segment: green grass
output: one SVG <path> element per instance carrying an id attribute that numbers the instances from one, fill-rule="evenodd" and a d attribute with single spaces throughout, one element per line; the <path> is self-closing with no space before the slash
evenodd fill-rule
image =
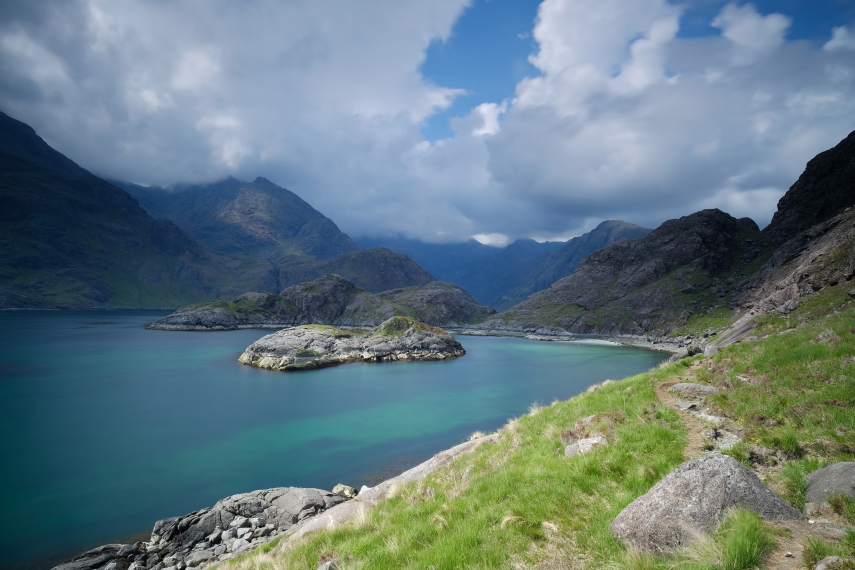
<path id="1" fill-rule="evenodd" d="M 768 317 L 758 331 L 761 339 L 725 347 L 714 357 L 697 356 L 589 391 L 569 400 L 546 407 L 532 406 L 532 413 L 511 421 L 499 431 L 499 442 L 483 445 L 422 481 L 404 486 L 362 520 L 308 535 L 305 540 L 284 552 L 272 547 L 266 554 L 251 554 L 234 566 L 247 569 L 316 568 L 319 560 L 335 550 L 343 568 L 550 568 L 569 567 L 654 569 L 739 570 L 763 566 L 763 556 L 774 547 L 776 530 L 748 511 L 733 511 L 714 534 L 686 549 L 663 556 L 649 556 L 630 551 L 608 531 L 613 518 L 626 506 L 686 459 L 683 455 L 687 435 L 678 414 L 656 403 L 655 386 L 694 374 L 698 381 L 723 388 L 711 401 L 716 411 L 735 420 L 744 431 L 745 441 L 730 452 L 749 466 L 752 447 L 759 445 L 780 451 L 784 464 L 769 475 L 773 488 L 796 507 L 803 508 L 807 474 L 831 462 L 855 460 L 855 309 L 837 290 L 815 296 L 790 315 Z M 583 417 L 598 414 L 592 428 L 606 433 L 610 444 L 569 460 L 563 456 L 560 435 Z M 823 553 L 855 553 L 855 533 L 839 543 L 810 542 L 807 551 L 811 560 Z M 849 517 L 855 508 L 851 502 L 835 498 L 836 508 Z"/>

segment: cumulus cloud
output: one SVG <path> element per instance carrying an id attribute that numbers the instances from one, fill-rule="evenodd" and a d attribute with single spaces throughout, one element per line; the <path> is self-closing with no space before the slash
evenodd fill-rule
<path id="1" fill-rule="evenodd" d="M 814 154 L 836 143 L 855 126 L 855 40 L 847 27 L 835 27 L 824 46 L 786 40 L 791 21 L 784 15 L 761 13 L 752 4 L 728 4 L 709 22 L 717 33 L 707 38 L 681 38 L 679 32 L 684 9 L 665 0 L 544 0 L 531 34 L 537 47 L 530 60 L 540 74 L 523 79 L 507 101 L 479 101 L 467 115 L 452 120 L 453 138 L 428 142 L 420 134 L 423 122 L 464 93 L 454 85 L 434 85 L 418 73 L 429 42 L 446 39 L 469 0 L 354 1 L 342 0 L 254 0 L 238 3 L 222 0 L 178 0 L 171 2 L 84 0 L 6 1 L 0 8 L 0 108 L 28 123 L 64 153 L 100 175 L 142 183 L 202 182 L 233 175 L 247 180 L 262 175 L 298 193 L 353 235 L 398 233 L 431 241 L 461 240 L 473 236 L 496 245 L 514 237 L 565 238 L 611 218 L 651 225 L 710 206 L 767 222 L 778 199 Z"/>
<path id="2" fill-rule="evenodd" d="M 751 216 L 762 225 L 769 222 L 777 200 L 815 154 L 835 144 L 855 127 L 855 86 L 851 77 L 855 62 L 851 54 L 783 39 L 791 21 L 781 14 L 759 14 L 753 5 L 726 5 L 711 23 L 722 35 L 705 38 L 678 38 L 678 9 L 661 0 L 639 0 L 635 2 L 579 0 L 546 0 L 541 6 L 534 33 L 541 50 L 531 60 L 544 74 L 521 82 L 499 132 L 487 140 L 492 178 L 505 196 L 528 197 L 543 222 L 540 233 L 560 235 L 569 227 L 583 225 L 586 218 L 621 218 L 653 227 L 668 217 L 683 215 L 704 207 L 718 207 L 733 214 Z"/>

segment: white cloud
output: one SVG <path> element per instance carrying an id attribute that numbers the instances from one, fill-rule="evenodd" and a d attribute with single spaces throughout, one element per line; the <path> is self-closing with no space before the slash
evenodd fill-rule
<path id="1" fill-rule="evenodd" d="M 208 181 L 230 175 L 249 180 L 262 175 L 296 192 L 352 234 L 398 233 L 434 241 L 454 241 L 476 235 L 493 245 L 515 237 L 561 238 L 589 229 L 604 219 L 622 219 L 651 227 L 669 218 L 714 206 L 767 223 L 777 200 L 815 154 L 831 146 L 855 128 L 855 62 L 852 31 L 838 26 L 823 47 L 785 40 L 791 21 L 781 14 L 762 14 L 751 4 L 725 6 L 711 22 L 721 32 L 705 38 L 680 38 L 679 29 L 683 9 L 665 0 L 544 0 L 531 35 L 538 47 L 530 60 L 540 74 L 520 80 L 512 100 L 477 101 L 470 113 L 452 120 L 453 138 L 427 143 L 420 133 L 425 120 L 464 93 L 455 85 L 433 85 L 418 73 L 430 41 L 446 39 L 469 0 L 355 1 L 343 0 L 254 0 L 242 4 L 223 0 L 178 0 L 174 2 L 83 0 L 9 1 L 11 7 L 0 21 L 0 108 L 33 126 L 54 145 L 86 167 L 109 177 L 159 184 Z"/>
<path id="2" fill-rule="evenodd" d="M 784 42 L 784 34 L 792 23 L 789 17 L 775 13 L 764 16 L 758 13 L 756 8 L 752 3 L 741 6 L 734 4 L 728 4 L 722 10 L 718 16 L 712 21 L 711 25 L 722 30 L 722 35 L 739 46 L 754 50 L 766 50 L 778 47 Z"/>
<path id="3" fill-rule="evenodd" d="M 832 33 L 832 39 L 827 42 L 822 48 L 827 51 L 852 50 L 855 50 L 855 35 L 852 34 L 846 26 L 834 27 Z"/>

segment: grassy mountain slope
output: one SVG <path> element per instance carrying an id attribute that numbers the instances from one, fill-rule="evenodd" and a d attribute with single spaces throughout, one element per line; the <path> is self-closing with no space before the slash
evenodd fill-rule
<path id="1" fill-rule="evenodd" d="M 793 526 L 765 523 L 750 512 L 734 512 L 711 537 L 698 546 L 660 556 L 643 555 L 630 551 L 609 532 L 610 521 L 628 504 L 686 459 L 704 454 L 704 438 L 713 433 L 712 426 L 695 425 L 660 400 L 661 386 L 689 380 L 719 387 L 711 403 L 716 413 L 741 429 L 741 441 L 728 452 L 751 468 L 777 493 L 798 508 L 804 505 L 805 474 L 829 463 L 855 460 L 855 304 L 841 284 L 811 295 L 802 306 L 786 316 L 770 316 L 756 332 L 759 338 L 724 348 L 714 357 L 695 356 L 619 382 L 608 382 L 570 400 L 543 407 L 533 404 L 530 414 L 510 421 L 499 432 L 498 443 L 487 443 L 423 480 L 396 488 L 369 514 L 329 530 L 313 532 L 296 543 L 274 543 L 219 567 L 248 569 L 316 568 L 322 561 L 337 559 L 341 568 L 534 568 L 722 569 L 741 570 L 785 560 L 811 565 L 825 554 L 855 555 L 855 521 L 844 500 L 838 507 L 842 514 L 828 513 L 822 519 L 850 529 L 843 539 L 828 540 L 824 524 Z M 591 428 L 606 432 L 609 444 L 573 458 L 564 458 L 559 435 L 581 419 L 596 414 Z"/>
<path id="2" fill-rule="evenodd" d="M 200 243 L 216 251 L 229 254 L 239 254 L 275 260 L 285 255 L 302 255 L 327 260 L 362 248 L 337 228 L 334 222 L 316 210 L 295 194 L 260 177 L 247 184 L 230 177 L 220 182 L 200 185 L 181 185 L 174 188 L 145 187 L 124 183 L 118 183 L 135 197 L 152 216 L 170 219 Z"/>

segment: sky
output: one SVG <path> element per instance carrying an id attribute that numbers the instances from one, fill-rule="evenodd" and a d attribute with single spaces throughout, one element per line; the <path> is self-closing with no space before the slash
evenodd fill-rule
<path id="1" fill-rule="evenodd" d="M 299 195 L 353 236 L 400 236 L 432 242 L 480 241 L 500 246 L 515 239 L 562 240 L 589 230 L 605 219 L 619 219 L 649 227 L 706 208 L 719 208 L 738 217 L 749 216 L 762 227 L 769 223 L 777 202 L 811 158 L 855 131 L 855 3 L 851 0 L 759 0 L 754 2 L 638 0 L 208 0 L 6 0 L 0 6 L 0 110 L 31 125 L 53 147 L 99 176 L 146 185 L 201 183 L 232 176 L 247 181 L 261 175 Z"/>

